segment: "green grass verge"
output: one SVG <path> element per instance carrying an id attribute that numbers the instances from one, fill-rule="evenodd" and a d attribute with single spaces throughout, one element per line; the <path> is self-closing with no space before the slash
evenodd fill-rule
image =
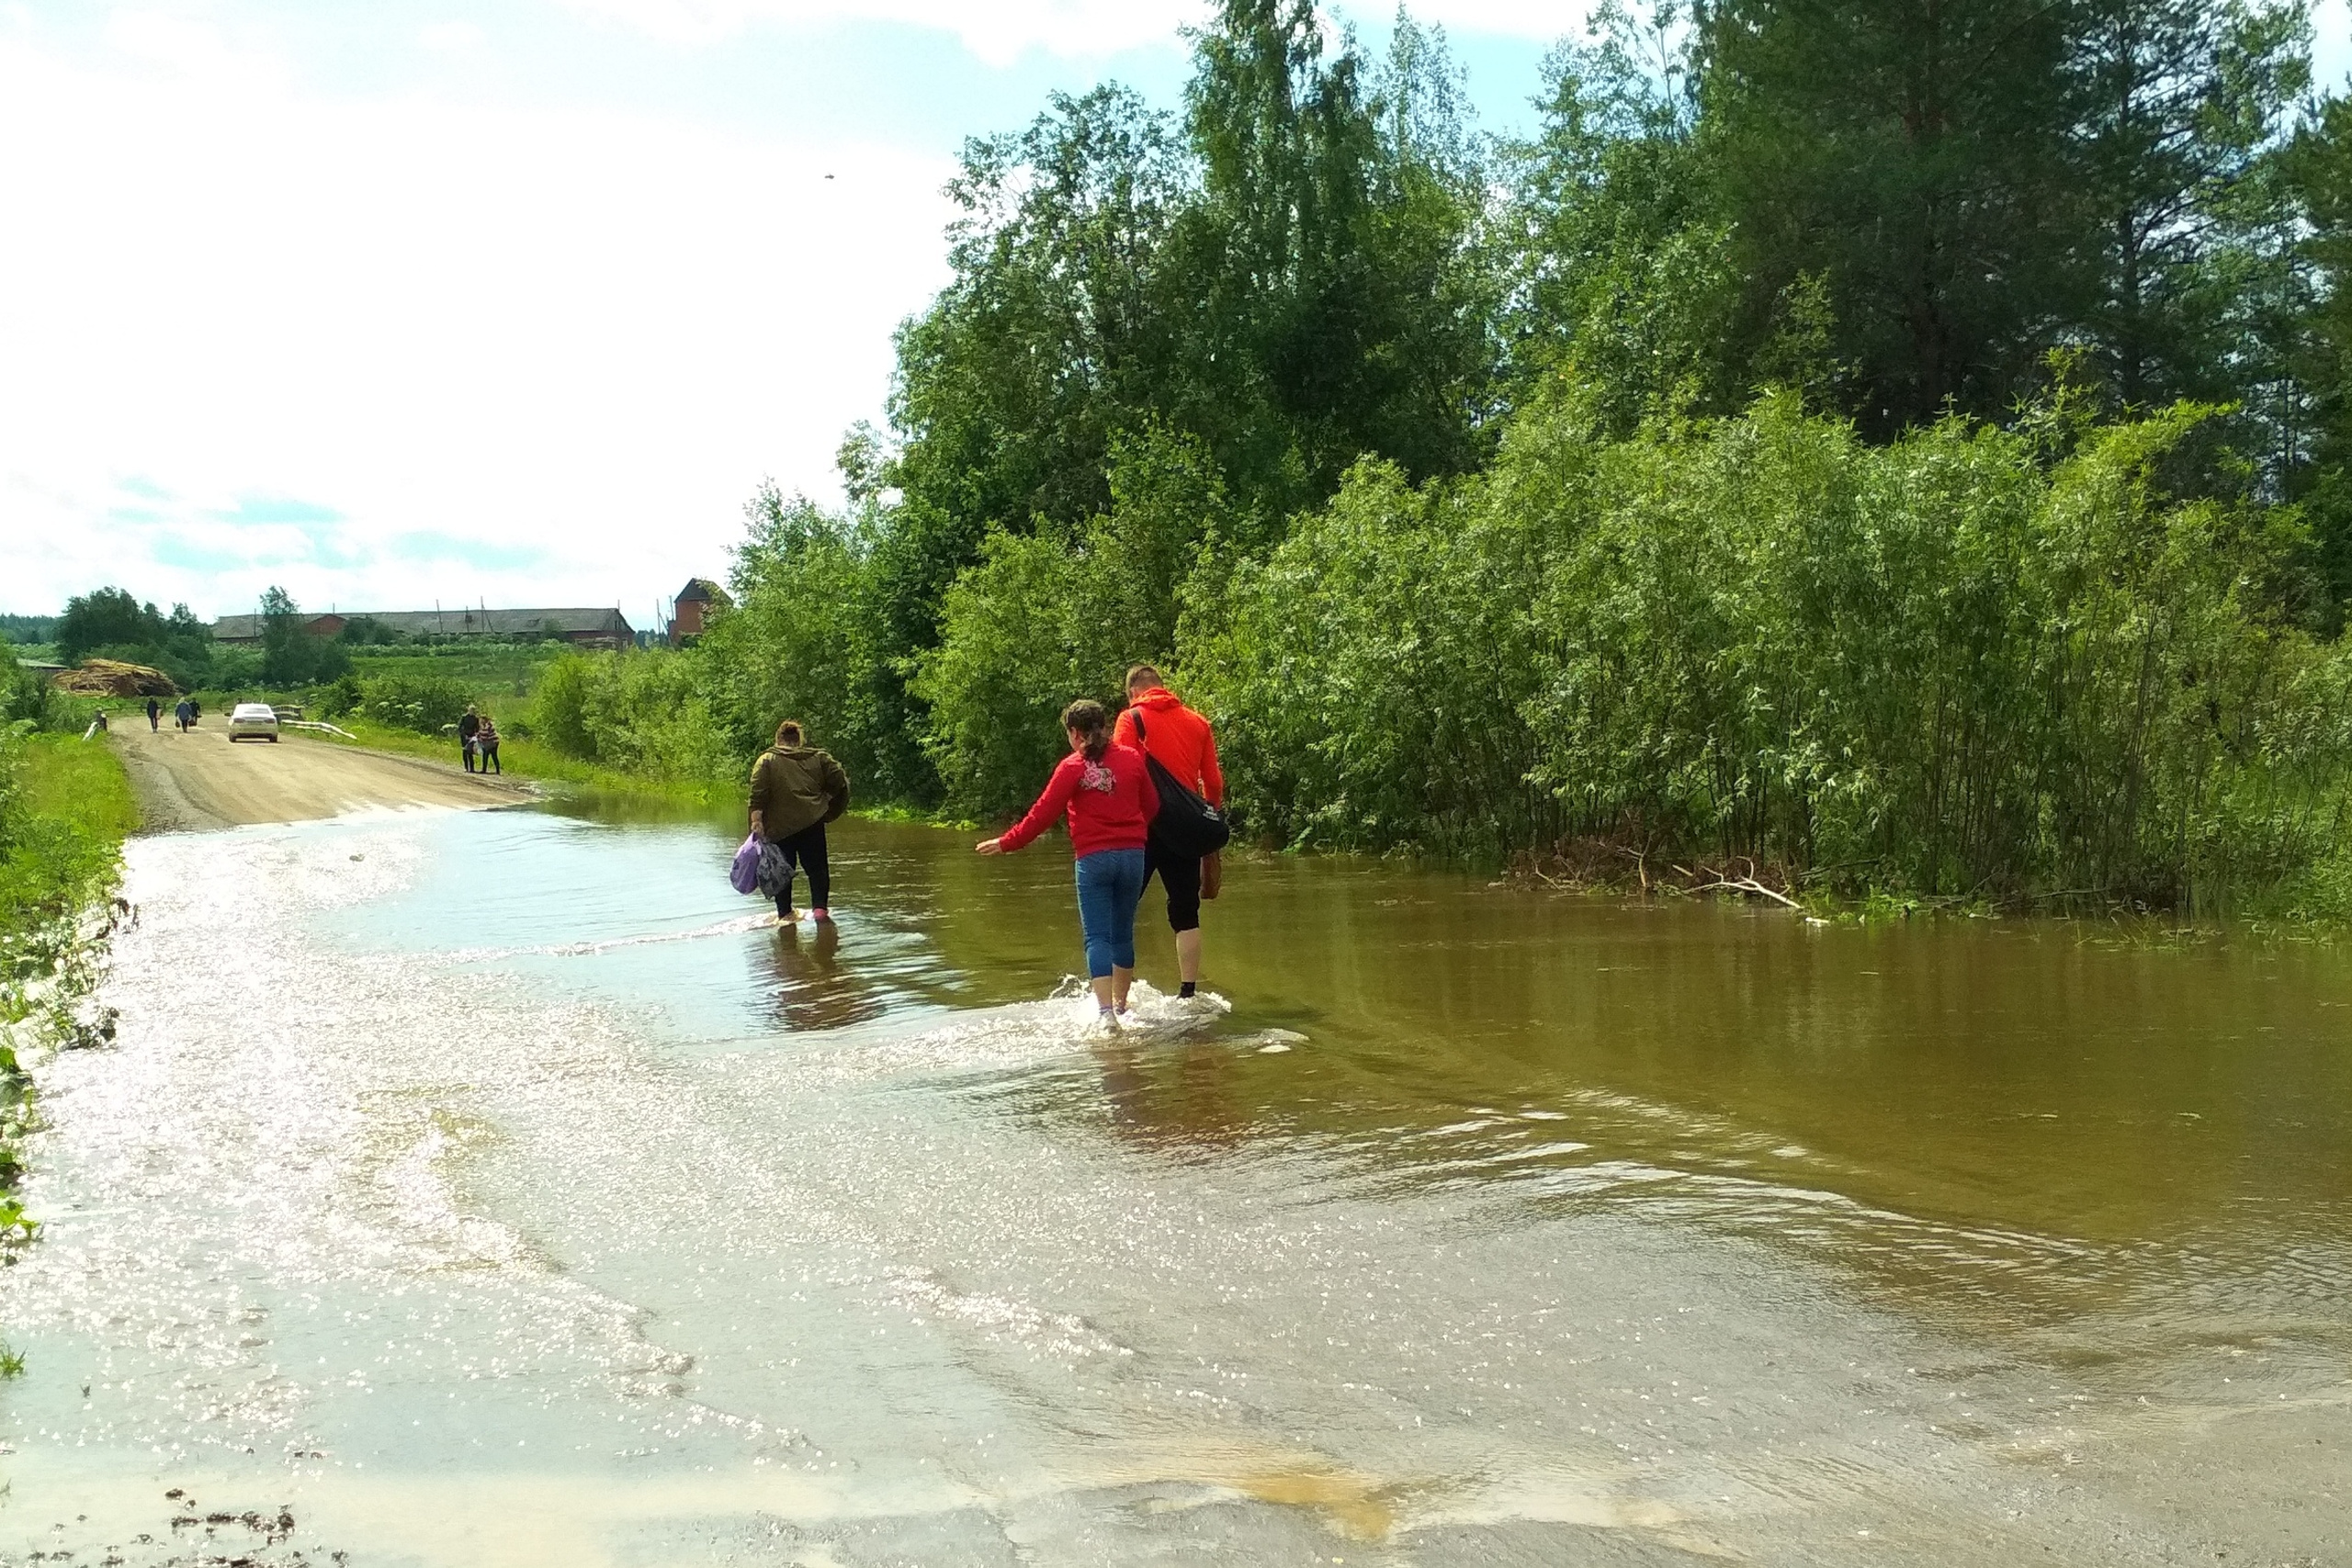
<path id="1" fill-rule="evenodd" d="M 545 743 L 528 739 L 502 739 L 500 759 L 504 774 L 531 782 L 560 784 L 572 791 L 656 798 L 697 807 L 717 807 L 738 801 L 743 791 L 734 785 L 707 781 L 664 779 L 621 772 L 565 756 Z M 348 742 L 323 734 L 315 738 L 338 745 L 353 745 L 456 765 L 461 761 L 455 739 L 427 736 L 353 716 L 333 721 L 355 737 Z"/>
<path id="2" fill-rule="evenodd" d="M 111 890 L 123 840 L 140 825 L 138 807 L 121 762 L 107 744 L 62 734 L 34 734 L 11 740 L 0 754 L 0 769 L 8 776 L 0 785 L 0 942 L 54 919 L 73 915 L 102 900 Z"/>
<path id="3" fill-rule="evenodd" d="M 430 677 L 455 681 L 467 686 L 479 699 L 508 705 L 531 696 L 544 670 L 567 646 L 553 642 L 524 645 L 468 645 L 350 649 L 354 674 L 362 680 Z"/>
<path id="4" fill-rule="evenodd" d="M 22 1139 L 35 1123 L 35 1088 L 18 1055 L 20 1046 L 97 1044 L 112 1037 L 110 1015 L 88 1016 L 83 1006 L 98 979 L 97 953 L 113 925 L 109 907 L 119 880 L 122 841 L 140 823 L 128 776 L 110 745 L 72 734 L 34 733 L 20 724 L 0 733 L 0 1254 L 30 1241 L 39 1229 L 13 1192 L 22 1168 Z M 0 1376 L 13 1376 L 23 1368 L 21 1359 L 0 1345 Z"/>

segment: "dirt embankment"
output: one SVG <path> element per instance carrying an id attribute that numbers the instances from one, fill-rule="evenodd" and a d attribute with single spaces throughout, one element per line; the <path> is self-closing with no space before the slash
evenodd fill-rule
<path id="1" fill-rule="evenodd" d="M 242 825 L 317 819 L 367 808 L 425 807 L 477 808 L 514 804 L 535 797 L 526 785 L 468 774 L 458 767 L 334 745 L 288 733 L 277 742 L 232 742 L 218 729 L 148 731 L 135 718 L 117 725 L 112 737 L 141 801 L 145 832 L 201 831 Z"/>

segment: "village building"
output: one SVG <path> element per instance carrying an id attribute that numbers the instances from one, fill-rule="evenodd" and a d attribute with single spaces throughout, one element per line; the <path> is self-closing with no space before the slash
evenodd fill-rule
<path id="1" fill-rule="evenodd" d="M 524 640 L 559 640 L 580 646 L 616 648 L 633 643 L 637 634 L 616 607 L 491 609 L 460 607 L 421 611 L 359 611 L 304 616 L 303 628 L 315 637 L 333 637 L 353 622 L 368 619 L 408 638 L 493 637 Z M 211 627 L 215 642 L 255 645 L 262 640 L 264 617 L 250 614 L 220 617 Z"/>
<path id="2" fill-rule="evenodd" d="M 731 608 L 732 599 L 720 585 L 707 578 L 695 577 L 690 579 L 675 597 L 669 637 L 672 646 L 680 646 L 703 633 L 709 613 L 715 608 Z"/>

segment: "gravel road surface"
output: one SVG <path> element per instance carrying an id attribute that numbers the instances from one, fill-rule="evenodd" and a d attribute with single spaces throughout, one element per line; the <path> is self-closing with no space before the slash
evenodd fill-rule
<path id="1" fill-rule="evenodd" d="M 279 740 L 231 742 L 220 730 L 141 732 L 126 724 L 112 734 L 141 804 L 145 832 L 204 831 L 242 825 L 318 819 L 365 809 L 425 807 L 475 808 L 511 805 L 535 797 L 522 784 L 470 775 L 458 767 L 344 746 L 289 733 Z"/>

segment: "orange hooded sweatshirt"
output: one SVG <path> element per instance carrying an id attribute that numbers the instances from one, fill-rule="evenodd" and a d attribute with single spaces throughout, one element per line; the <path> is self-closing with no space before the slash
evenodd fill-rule
<path id="1" fill-rule="evenodd" d="M 1139 747 L 1168 769 L 1178 782 L 1193 790 L 1213 806 L 1223 807 L 1224 780 L 1218 763 L 1214 735 L 1208 721 L 1164 687 L 1151 687 L 1141 693 L 1119 716 L 1113 735 L 1115 741 Z M 1143 737 L 1138 739 L 1136 719 L 1139 711 L 1143 718 Z"/>

